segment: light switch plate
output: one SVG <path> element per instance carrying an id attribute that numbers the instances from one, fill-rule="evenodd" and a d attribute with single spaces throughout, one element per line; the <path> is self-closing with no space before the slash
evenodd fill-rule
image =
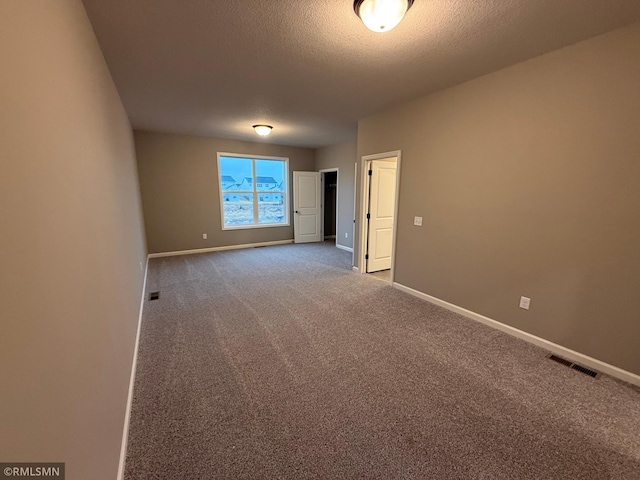
<path id="1" fill-rule="evenodd" d="M 422 226 L 422 222 L 423 218 L 421 217 L 415 216 L 414 219 L 414 225 L 417 226 Z"/>

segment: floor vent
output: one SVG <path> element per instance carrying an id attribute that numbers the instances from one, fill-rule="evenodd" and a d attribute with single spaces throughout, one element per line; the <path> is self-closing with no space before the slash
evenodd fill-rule
<path id="1" fill-rule="evenodd" d="M 151 301 L 159 299 L 160 295 L 160 292 L 151 292 L 149 295 L 149 301 Z"/>
<path id="2" fill-rule="evenodd" d="M 598 378 L 600 374 L 599 373 L 595 371 L 576 364 L 574 364 L 570 367 L 573 369 L 590 376 L 594 378 Z"/>
<path id="3" fill-rule="evenodd" d="M 572 366 L 572 362 L 569 361 L 555 355 L 551 354 L 546 358 L 548 358 L 556 362 L 566 366 L 570 367 Z"/>
<path id="4" fill-rule="evenodd" d="M 572 369 L 597 379 L 601 376 L 601 373 L 595 371 L 587 368 L 578 364 L 576 364 L 561 357 L 557 356 L 553 354 L 550 354 L 546 357 L 556 362 L 566 366 Z"/>

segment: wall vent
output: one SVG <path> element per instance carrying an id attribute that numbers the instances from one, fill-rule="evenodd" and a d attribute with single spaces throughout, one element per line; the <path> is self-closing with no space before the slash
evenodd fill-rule
<path id="1" fill-rule="evenodd" d="M 160 292 L 151 292 L 149 295 L 149 301 L 151 301 L 159 299 L 160 295 Z"/>
<path id="2" fill-rule="evenodd" d="M 548 354 L 547 358 L 570 368 L 597 379 L 601 376 L 601 373 L 595 371 L 587 368 L 583 366 L 572 362 L 561 357 L 557 356 L 553 354 Z"/>

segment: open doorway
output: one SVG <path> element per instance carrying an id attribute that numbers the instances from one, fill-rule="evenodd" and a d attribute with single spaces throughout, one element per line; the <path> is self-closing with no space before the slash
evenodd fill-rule
<path id="1" fill-rule="evenodd" d="M 322 227 L 323 235 L 322 237 L 325 242 L 330 242 L 335 245 L 337 236 L 338 208 L 338 179 L 339 173 L 337 168 L 329 169 L 320 170 L 321 179 L 322 211 Z"/>
<path id="2" fill-rule="evenodd" d="M 399 181 L 400 151 L 383 154 L 363 157 L 362 219 L 361 228 L 361 246 L 360 271 L 371 275 L 393 284 L 397 207 Z"/>

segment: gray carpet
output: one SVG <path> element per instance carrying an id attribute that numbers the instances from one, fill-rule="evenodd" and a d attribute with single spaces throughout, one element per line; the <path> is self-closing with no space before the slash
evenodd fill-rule
<path id="1" fill-rule="evenodd" d="M 147 292 L 161 290 L 160 300 L 145 303 L 126 466 L 126 479 L 359 479 L 640 479 L 640 390 L 606 376 L 596 380 L 546 359 L 543 350 L 398 291 L 376 279 L 349 271 L 351 254 L 323 244 L 282 246 L 165 258 L 151 260 Z"/>

